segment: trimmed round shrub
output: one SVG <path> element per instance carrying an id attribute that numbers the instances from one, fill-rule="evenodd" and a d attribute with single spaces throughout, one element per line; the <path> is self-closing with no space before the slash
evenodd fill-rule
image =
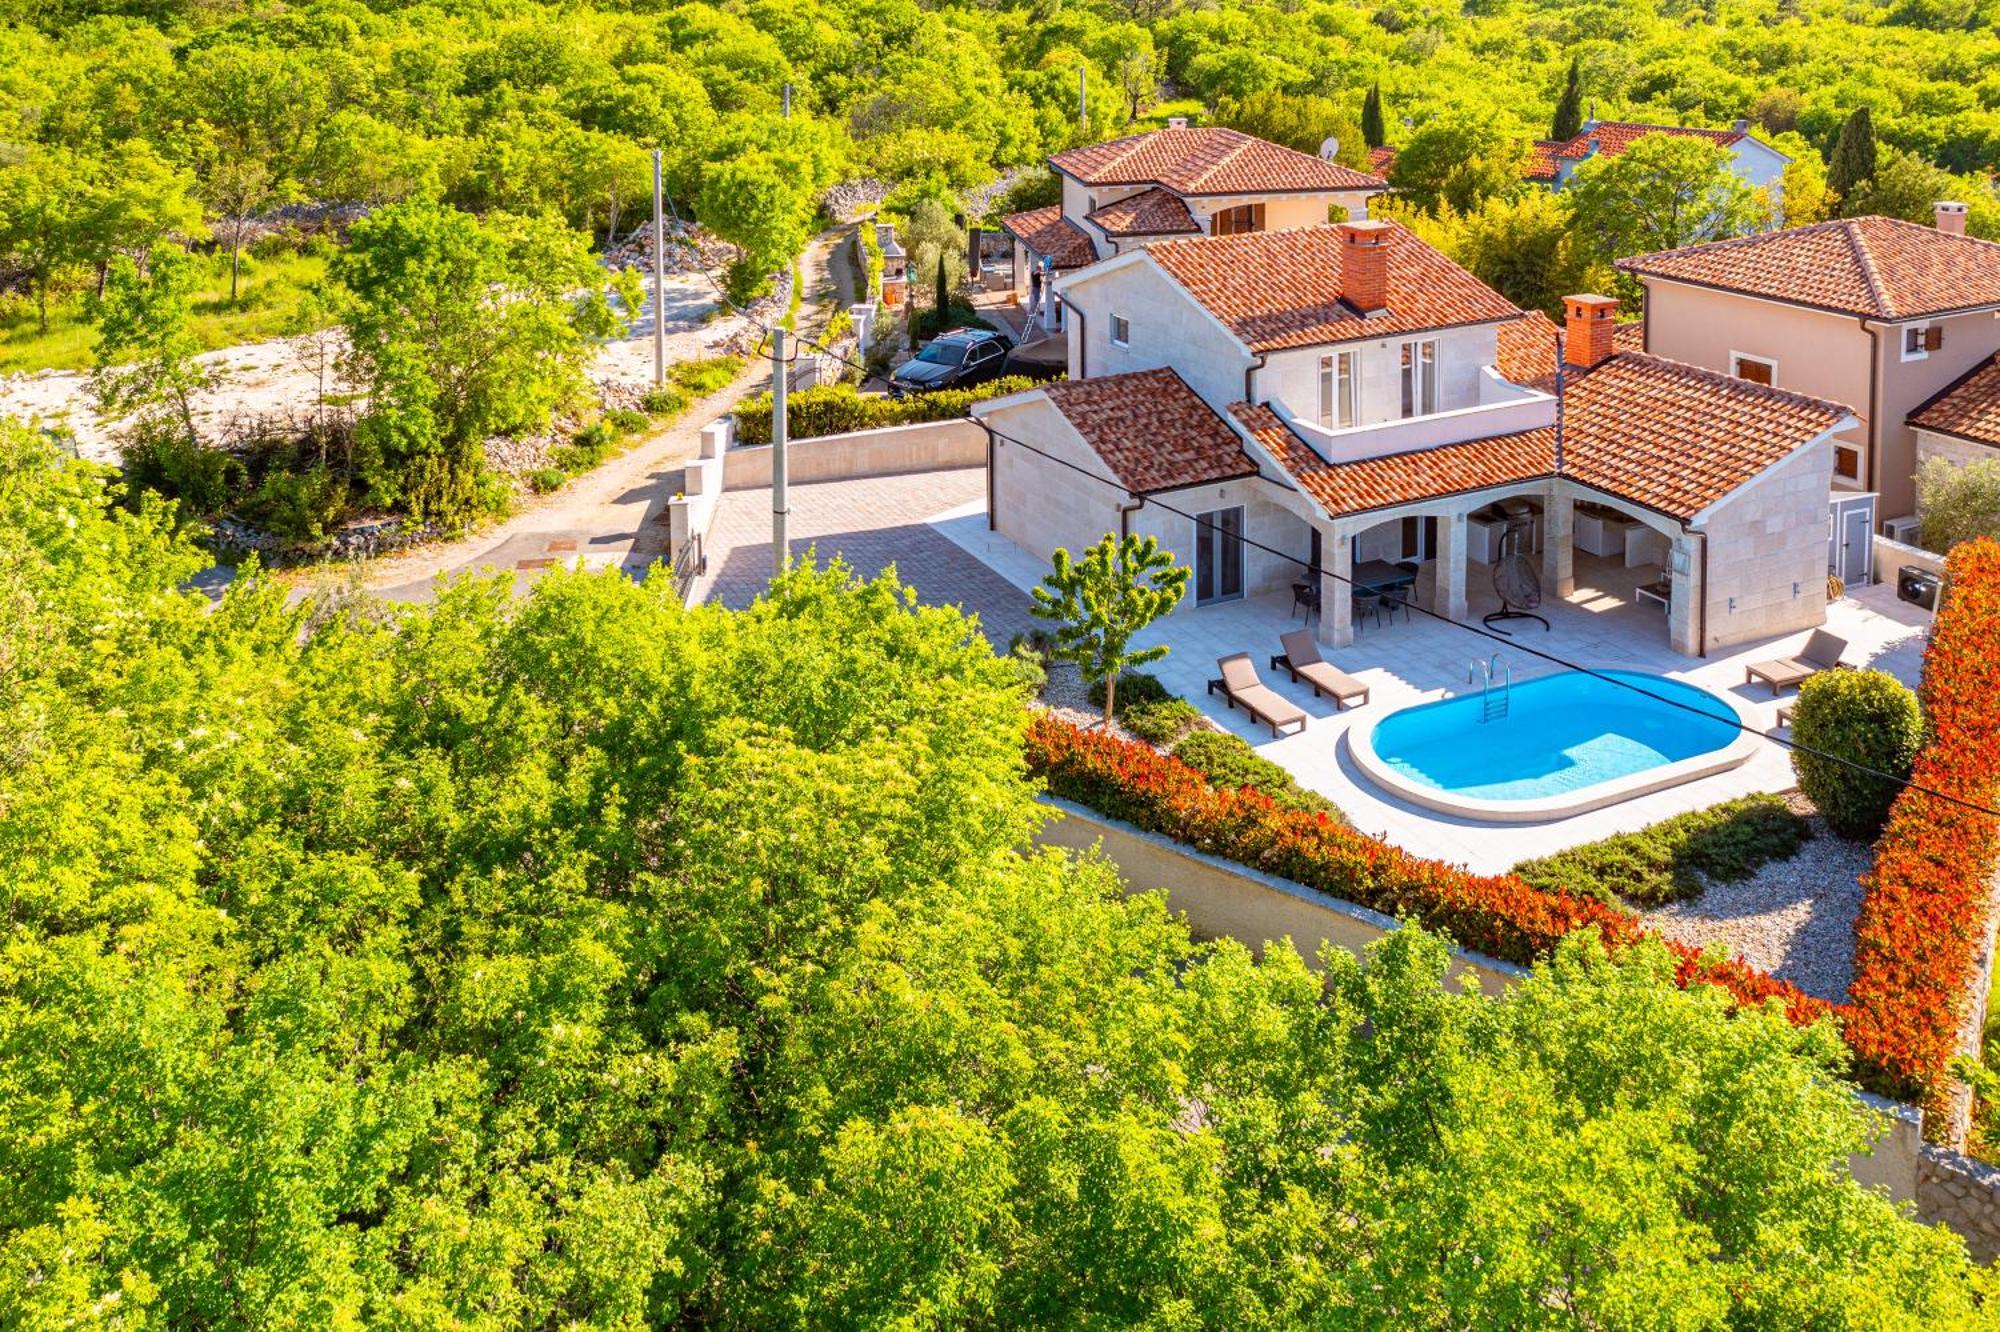
<path id="1" fill-rule="evenodd" d="M 1810 799 L 1835 833 L 1855 840 L 1873 839 L 1881 830 L 1902 782 L 1908 778 L 1922 743 L 1922 716 L 1916 695 L 1892 676 L 1876 670 L 1832 670 L 1815 675 L 1802 684 L 1794 711 L 1792 763 L 1802 791 Z M 1853 768 L 1850 763 L 1888 774 L 1893 781 Z"/>
<path id="2" fill-rule="evenodd" d="M 1157 747 L 1166 747 L 1201 721 L 1202 713 L 1196 706 L 1184 699 L 1172 698 L 1163 701 L 1138 703 L 1122 710 L 1121 722 L 1131 734 Z"/>

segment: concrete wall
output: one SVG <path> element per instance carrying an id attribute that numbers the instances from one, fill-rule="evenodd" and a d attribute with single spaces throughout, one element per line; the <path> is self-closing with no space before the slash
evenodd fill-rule
<path id="1" fill-rule="evenodd" d="M 699 538 L 705 545 L 723 490 L 723 458 L 735 439 L 734 418 L 724 417 L 705 426 L 700 433 L 697 457 L 685 467 L 681 493 L 670 499 L 667 508 L 669 532 L 669 560 L 677 559 L 691 538 Z"/>
<path id="2" fill-rule="evenodd" d="M 1828 502 L 1832 463 L 1831 444 L 1823 439 L 1802 448 L 1749 481 L 1709 511 L 1699 528 L 1707 537 L 1707 583 L 1704 591 L 1705 625 L 1702 647 L 1707 651 L 1822 624 L 1825 620 Z"/>
<path id="3" fill-rule="evenodd" d="M 1201 308 L 1188 293 L 1149 260 L 1124 261 L 1114 272 L 1087 270 L 1063 287 L 1065 299 L 1085 317 L 1071 322 L 1070 374 L 1079 376 L 1079 351 L 1088 377 L 1165 367 L 1175 368 L 1197 393 L 1219 410 L 1244 399 L 1244 374 L 1253 360 L 1231 334 Z M 1130 322 L 1130 346 L 1120 347 L 1110 341 L 1112 315 L 1120 315 Z"/>
<path id="4" fill-rule="evenodd" d="M 788 480 L 794 484 L 858 477 L 889 475 L 985 465 L 988 438 L 980 427 L 961 419 L 943 421 L 840 434 L 790 442 L 788 446 Z M 730 448 L 724 456 L 723 490 L 765 489 L 772 484 L 772 446 Z"/>
<path id="5" fill-rule="evenodd" d="M 1184 915 L 1197 938 L 1235 938 L 1261 957 L 1268 942 L 1287 938 L 1314 965 L 1323 943 L 1358 953 L 1369 944 L 1400 927 L 1395 918 L 1201 852 L 1061 799 L 1045 800 L 1062 814 L 1042 829 L 1036 843 L 1079 851 L 1098 847 L 1117 868 L 1129 892 L 1163 891 L 1170 909 Z M 1498 994 L 1526 972 L 1517 966 L 1465 950 L 1454 951 L 1453 975 L 1461 985 L 1474 982 L 1487 994 Z"/>
<path id="6" fill-rule="evenodd" d="M 1915 565 L 1942 576 L 1945 560 L 1944 556 L 1921 548 L 1895 541 L 1878 534 L 1873 539 L 1873 576 L 1875 581 L 1893 583 L 1904 565 Z"/>

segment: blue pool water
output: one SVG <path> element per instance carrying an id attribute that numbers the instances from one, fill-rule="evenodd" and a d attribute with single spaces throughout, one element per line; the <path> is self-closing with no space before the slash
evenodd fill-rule
<path id="1" fill-rule="evenodd" d="M 1591 675 L 1566 672 L 1513 684 L 1506 716 L 1483 721 L 1486 705 L 1479 691 L 1403 709 L 1383 717 L 1372 732 L 1372 746 L 1383 763 L 1413 782 L 1468 797 L 1502 801 L 1546 798 L 1725 748 L 1736 737 L 1735 714 L 1726 702 L 1697 687 L 1663 677 L 1635 672 L 1605 671 L 1660 696 L 1698 709 L 1704 716 L 1650 698 Z"/>

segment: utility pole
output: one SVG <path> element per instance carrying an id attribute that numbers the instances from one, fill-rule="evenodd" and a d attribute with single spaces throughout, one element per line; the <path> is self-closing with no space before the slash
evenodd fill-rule
<path id="1" fill-rule="evenodd" d="M 1087 133 L 1088 129 L 1087 108 L 1087 66 L 1079 67 L 1079 127 Z"/>
<path id="2" fill-rule="evenodd" d="M 652 153 L 653 184 L 652 265 L 653 291 L 653 316 L 654 386 L 664 386 L 665 364 L 664 303 L 663 299 L 664 267 L 663 183 L 661 150 L 656 148 Z"/>
<path id="3" fill-rule="evenodd" d="M 787 527 L 788 504 L 787 477 L 788 420 L 787 415 L 788 370 L 785 351 L 787 333 L 781 324 L 771 328 L 772 412 L 772 537 L 773 577 L 782 575 L 789 562 Z"/>
<path id="4" fill-rule="evenodd" d="M 783 85 L 782 92 L 782 98 L 783 118 L 790 119 L 792 111 L 792 85 L 788 82 Z"/>

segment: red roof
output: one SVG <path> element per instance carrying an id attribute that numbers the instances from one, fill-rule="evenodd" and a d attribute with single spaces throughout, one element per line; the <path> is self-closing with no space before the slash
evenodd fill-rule
<path id="1" fill-rule="evenodd" d="M 1981 362 L 1909 415 L 1908 422 L 1912 426 L 1984 444 L 2000 446 L 2000 353 Z"/>
<path id="2" fill-rule="evenodd" d="M 1219 127 L 1171 127 L 1058 153 L 1048 160 L 1054 169 L 1087 185 L 1155 184 L 1185 195 L 1381 190 L 1384 184 L 1379 178 L 1233 130 Z"/>
<path id="3" fill-rule="evenodd" d="M 1041 390 L 1130 493 L 1142 494 L 1255 475 L 1258 467 L 1242 447 L 1240 437 L 1172 369 L 1156 369 L 1092 378 L 1051 382 Z"/>
<path id="4" fill-rule="evenodd" d="M 1462 268 L 1400 226 L 1389 225 L 1387 310 L 1367 318 L 1343 302 L 1342 268 L 1345 245 L 1339 227 L 1324 226 L 1154 243 L 1145 252 L 1250 349 L 1259 352 L 1518 318 L 1522 311 Z"/>
<path id="5" fill-rule="evenodd" d="M 1449 496 L 1549 476 L 1554 466 L 1554 431 L 1547 429 L 1336 464 L 1326 462 L 1267 406 L 1237 403 L 1229 411 L 1292 476 L 1302 489 L 1332 514 L 1351 513 Z"/>
<path id="6" fill-rule="evenodd" d="M 1868 216 L 1836 220 L 1617 260 L 1614 266 L 1627 272 L 1743 293 L 1816 309 L 1889 320 L 1913 319 L 2000 304 L 2000 245 L 1895 219 Z"/>
<path id="7" fill-rule="evenodd" d="M 1554 157 L 1567 160 L 1581 159 L 1590 156 L 1589 141 L 1594 138 L 1598 141 L 1597 155 L 1616 156 L 1622 154 L 1641 138 L 1656 134 L 1685 138 L 1699 138 L 1723 147 L 1731 147 L 1750 136 L 1743 130 L 1719 130 L 1629 122 L 1606 121 L 1591 124 L 1567 141 L 1537 141 L 1537 148 L 1547 147 Z"/>
<path id="8" fill-rule="evenodd" d="M 1385 177 L 1395 158 L 1396 149 L 1390 146 L 1374 147 L 1369 150 L 1369 160 L 1371 169 L 1378 175 Z"/>
<path id="9" fill-rule="evenodd" d="M 1042 208 L 1008 215 L 1001 219 L 1001 226 L 1022 241 L 1036 255 L 1047 256 L 1055 269 L 1071 269 L 1089 265 L 1097 259 L 1089 234 L 1063 216 L 1060 204 Z"/>
<path id="10" fill-rule="evenodd" d="M 1158 187 L 1150 187 L 1135 194 L 1100 207 L 1087 215 L 1087 219 L 1112 236 L 1165 235 L 1184 233 L 1200 233 L 1201 228 L 1185 204 L 1177 195 Z"/>
<path id="11" fill-rule="evenodd" d="M 1655 357 L 1621 352 L 1591 370 L 1571 370 L 1565 377 L 1562 477 L 1678 519 L 1689 520 L 1848 415 L 1844 407 Z M 1230 412 L 1329 513 L 1350 513 L 1414 503 L 1557 475 L 1554 428 L 1546 427 L 1478 440 L 1340 463 L 1328 463 L 1268 407 L 1236 404 Z M 1553 329 L 1546 319 L 1530 315 L 1516 332 L 1523 350 Z"/>
<path id="12" fill-rule="evenodd" d="M 1569 141 L 1536 140 L 1531 142 L 1528 162 L 1523 171 L 1523 178 L 1540 181 L 1554 181 L 1559 174 L 1558 161 Z"/>

